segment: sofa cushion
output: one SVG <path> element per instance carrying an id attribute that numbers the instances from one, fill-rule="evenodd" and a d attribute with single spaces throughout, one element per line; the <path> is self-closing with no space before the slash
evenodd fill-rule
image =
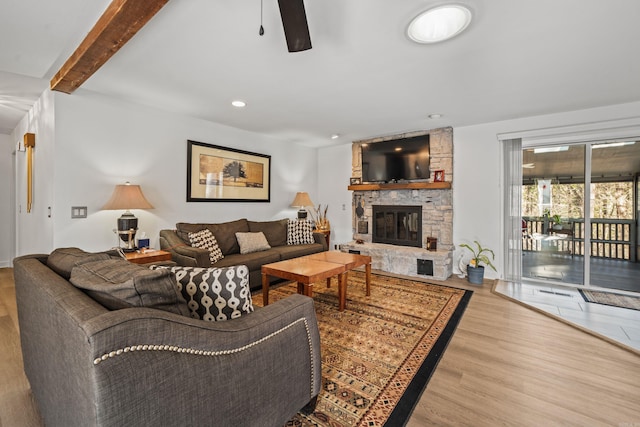
<path id="1" fill-rule="evenodd" d="M 83 290 L 95 300 L 110 310 L 114 310 L 133 307 L 146 307 L 158 309 L 182 315 L 189 316 L 189 309 L 178 288 L 174 274 L 167 270 L 151 270 L 141 265 L 134 264 L 122 259 L 111 259 L 84 263 L 73 268 L 71 272 L 70 283 Z"/>
<path id="2" fill-rule="evenodd" d="M 246 265 L 250 271 L 260 271 L 262 266 L 262 265 L 275 262 L 281 261 L 281 256 L 279 252 L 274 249 L 278 248 L 272 248 L 265 251 L 255 252 L 243 255 L 241 254 L 231 254 L 211 267 L 225 267 L 237 265 Z M 282 247 L 287 247 L 286 245 Z"/>
<path id="3" fill-rule="evenodd" d="M 217 241 L 215 237 L 209 229 L 204 229 L 197 232 L 189 233 L 188 236 L 192 247 L 200 248 L 205 249 L 209 251 L 209 257 L 212 264 L 224 258 Z"/>
<path id="4" fill-rule="evenodd" d="M 245 218 L 229 222 L 214 224 L 200 223 L 202 224 L 176 223 L 176 230 L 178 235 L 185 243 L 189 243 L 188 232 L 196 232 L 205 229 L 209 229 L 215 237 L 224 256 L 235 253 L 239 253 L 240 251 L 235 235 L 236 232 L 250 232 L 248 222 Z"/>
<path id="5" fill-rule="evenodd" d="M 261 222 L 253 221 L 248 221 L 249 228 L 251 232 L 263 232 L 268 242 L 271 247 L 282 246 L 287 245 L 287 229 L 288 219 Z"/>
<path id="6" fill-rule="evenodd" d="M 308 220 L 289 220 L 288 225 L 287 244 L 292 245 L 311 244 L 315 242 L 313 235 L 313 225 L 312 221 Z"/>
<path id="7" fill-rule="evenodd" d="M 272 249 L 279 253 L 282 260 L 286 260 L 316 253 L 321 252 L 323 249 L 321 244 L 315 243 L 314 244 L 296 245 L 287 245 L 275 248 Z"/>
<path id="8" fill-rule="evenodd" d="M 262 232 L 250 232 L 246 233 L 236 233 L 236 238 L 238 242 L 240 249 L 240 253 L 244 255 L 245 254 L 267 250 L 271 248 L 265 236 Z"/>
<path id="9" fill-rule="evenodd" d="M 82 249 L 72 247 L 70 248 L 59 248 L 54 250 L 47 258 L 47 266 L 61 276 L 68 280 L 70 279 L 72 269 L 77 265 L 88 262 L 102 260 L 111 259 L 112 257 L 108 254 L 103 252 L 99 253 L 91 253 L 83 251 Z"/>
<path id="10" fill-rule="evenodd" d="M 173 267 L 152 266 L 151 269 L 171 271 L 176 277 L 179 289 L 188 305 L 191 317 L 208 321 L 222 321 L 237 318 L 244 314 L 254 312 L 249 285 L 249 269 L 244 265 L 237 265 L 223 268 Z"/>

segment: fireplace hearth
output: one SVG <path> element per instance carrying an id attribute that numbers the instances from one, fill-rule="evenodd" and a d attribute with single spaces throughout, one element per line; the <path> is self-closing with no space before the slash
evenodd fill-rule
<path id="1" fill-rule="evenodd" d="M 422 247 L 422 206 L 386 205 L 372 205 L 372 212 L 373 219 L 372 230 L 372 242 L 414 247 Z"/>

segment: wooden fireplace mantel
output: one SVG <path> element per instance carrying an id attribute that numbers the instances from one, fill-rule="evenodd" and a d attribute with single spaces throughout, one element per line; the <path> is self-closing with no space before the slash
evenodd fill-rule
<path id="1" fill-rule="evenodd" d="M 347 190 L 356 191 L 365 191 L 388 190 L 402 190 L 425 189 L 431 189 L 435 190 L 444 189 L 451 189 L 451 182 L 408 182 L 404 183 L 397 183 L 375 184 L 365 184 L 349 185 Z"/>

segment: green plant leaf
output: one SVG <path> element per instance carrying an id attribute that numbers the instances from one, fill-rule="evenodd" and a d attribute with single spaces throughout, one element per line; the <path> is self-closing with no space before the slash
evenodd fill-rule
<path id="1" fill-rule="evenodd" d="M 495 260 L 495 255 L 492 249 L 482 247 L 482 246 L 476 239 L 474 242 L 476 247 L 475 248 L 470 245 L 465 243 L 459 244 L 460 247 L 468 249 L 473 255 L 472 259 L 475 260 L 475 265 L 479 266 L 483 264 L 488 266 L 495 271 L 498 271 L 492 263 L 492 260 Z M 490 260 L 488 254 L 492 255 Z"/>

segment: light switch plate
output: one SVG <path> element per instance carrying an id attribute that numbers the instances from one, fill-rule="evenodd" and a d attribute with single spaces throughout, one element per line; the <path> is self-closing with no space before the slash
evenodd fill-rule
<path id="1" fill-rule="evenodd" d="M 75 206 L 71 207 L 71 217 L 72 219 L 83 218 L 87 218 L 87 207 L 85 206 Z"/>

